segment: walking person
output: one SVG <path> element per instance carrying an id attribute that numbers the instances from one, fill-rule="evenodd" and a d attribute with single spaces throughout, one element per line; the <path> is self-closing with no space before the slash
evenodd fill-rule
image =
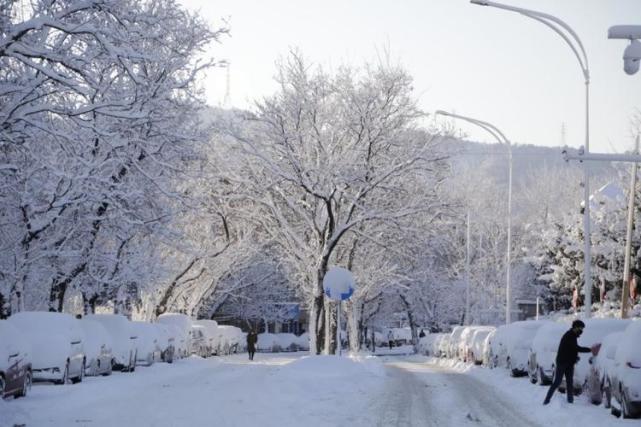
<path id="1" fill-rule="evenodd" d="M 556 358 L 556 369 L 554 374 L 554 378 L 543 403 L 545 405 L 549 404 L 551 398 L 556 390 L 560 385 L 564 375 L 566 379 L 566 393 L 568 402 L 573 404 L 573 394 L 574 396 L 573 381 L 574 365 L 579 360 L 578 353 L 587 353 L 593 351 L 591 348 L 579 346 L 576 339 L 581 335 L 585 326 L 584 322 L 580 320 L 575 320 L 572 324 L 572 328 L 564 334 L 559 345 Z"/>
<path id="2" fill-rule="evenodd" d="M 248 332 L 247 337 L 247 347 L 249 359 L 251 362 L 254 358 L 254 355 L 256 350 L 257 336 L 256 332 L 253 329 Z"/>

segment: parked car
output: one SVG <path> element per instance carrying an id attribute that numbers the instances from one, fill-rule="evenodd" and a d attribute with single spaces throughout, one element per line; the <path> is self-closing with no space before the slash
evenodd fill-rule
<path id="1" fill-rule="evenodd" d="M 113 343 L 109 334 L 102 324 L 93 320 L 83 318 L 79 322 L 83 332 L 83 347 L 85 351 L 86 358 L 85 367 L 85 375 L 90 376 L 107 375 L 111 375 L 112 371 L 113 358 L 112 349 Z"/>
<path id="2" fill-rule="evenodd" d="M 446 357 L 450 358 L 454 358 L 457 356 L 459 341 L 460 343 L 460 338 L 462 334 L 465 329 L 465 326 L 457 326 L 453 328 L 448 341 L 448 346 L 447 350 Z"/>
<path id="3" fill-rule="evenodd" d="M 600 350 L 597 355 L 590 358 L 590 362 L 591 366 L 588 380 L 590 401 L 594 404 L 601 404 L 603 401 L 606 408 L 610 408 L 612 396 L 610 382 L 609 378 L 613 375 L 613 371 L 615 366 L 615 357 L 617 348 L 623 337 L 623 332 L 617 332 L 607 335 L 602 341 Z"/>
<path id="4" fill-rule="evenodd" d="M 497 329 L 493 327 L 482 327 L 475 330 L 471 337 L 467 352 L 466 360 L 478 365 L 482 364 L 483 360 L 484 350 L 486 339 L 490 334 Z"/>
<path id="5" fill-rule="evenodd" d="M 219 340 L 218 355 L 227 355 L 245 350 L 246 344 L 246 335 L 240 328 L 229 325 L 218 325 Z"/>
<path id="6" fill-rule="evenodd" d="M 154 324 L 142 321 L 133 321 L 131 324 L 132 329 L 137 338 L 136 365 L 149 366 L 161 360 L 160 332 L 156 325 Z"/>
<path id="7" fill-rule="evenodd" d="M 175 345 L 175 338 L 178 333 L 179 335 L 179 329 L 175 326 L 158 323 L 156 323 L 159 333 L 159 341 L 161 352 L 161 360 L 167 363 L 173 363 L 174 358 L 176 350 Z"/>
<path id="8" fill-rule="evenodd" d="M 201 357 L 207 357 L 211 352 L 208 347 L 208 341 L 206 337 L 206 332 L 204 326 L 195 324 L 192 324 L 189 333 L 190 341 L 189 354 L 193 355 L 197 355 Z"/>
<path id="9" fill-rule="evenodd" d="M 175 357 L 179 358 L 188 357 L 190 350 L 190 342 L 189 333 L 192 325 L 192 321 L 190 317 L 184 314 L 176 313 L 166 313 L 159 316 L 157 321 L 161 324 L 171 325 L 177 328 L 174 345 L 175 345 Z"/>
<path id="10" fill-rule="evenodd" d="M 112 369 L 119 370 L 125 372 L 131 372 L 135 371 L 137 355 L 137 337 L 129 321 L 125 316 L 116 314 L 96 314 L 85 316 L 85 319 L 95 321 L 101 324 L 109 334 L 112 341 Z"/>
<path id="11" fill-rule="evenodd" d="M 26 338 L 32 350 L 31 357 L 33 377 L 34 381 L 53 381 L 59 384 L 63 384 L 69 381 L 73 383 L 81 382 L 84 376 L 85 357 L 82 339 L 83 335 L 78 321 L 68 314 L 51 312 L 20 312 L 11 316 L 8 321 L 19 330 L 22 335 Z"/>
<path id="12" fill-rule="evenodd" d="M 538 330 L 530 346 L 528 361 L 528 374 L 531 382 L 543 385 L 549 385 L 552 381 L 555 369 L 555 360 L 561 338 L 566 331 L 570 328 L 570 323 L 566 322 L 548 322 Z"/>
<path id="13" fill-rule="evenodd" d="M 505 366 L 510 372 L 511 376 L 523 376 L 528 374 L 529 350 L 538 330 L 548 321 L 519 321 L 508 325 L 504 338 L 505 360 Z"/>
<path id="14" fill-rule="evenodd" d="M 217 344 L 218 334 L 218 325 L 216 321 L 212 320 L 205 319 L 201 319 L 194 322 L 194 324 L 202 326 L 204 335 L 206 351 L 206 357 L 216 354 L 218 343 Z"/>
<path id="15" fill-rule="evenodd" d="M 32 381 L 32 366 L 30 360 L 30 349 L 24 338 L 21 336 L 21 332 L 6 320 L 0 320 L 0 398 L 4 398 L 10 396 L 19 397 L 23 397 L 27 395 L 31 387 Z"/>
<path id="16" fill-rule="evenodd" d="M 603 342 L 604 338 L 610 334 L 618 332 L 623 332 L 630 324 L 632 320 L 622 319 L 604 319 L 596 318 L 584 320 L 586 325 L 582 335 L 578 340 L 579 345 L 586 347 L 591 347 L 596 344 Z M 573 380 L 574 387 L 576 391 L 582 391 L 588 389 L 588 381 L 591 365 L 590 361 L 592 358 L 590 354 L 579 354 L 579 360 L 575 366 Z"/>
<path id="17" fill-rule="evenodd" d="M 497 331 L 495 328 L 487 336 L 484 341 L 482 345 L 482 364 L 490 368 L 494 368 L 494 362 L 492 352 L 492 344 Z"/>
<path id="18" fill-rule="evenodd" d="M 612 395 L 620 405 L 623 416 L 627 418 L 638 418 L 641 414 L 641 321 L 633 321 L 624 331 L 620 342 L 616 350 L 614 368 L 609 378 Z"/>

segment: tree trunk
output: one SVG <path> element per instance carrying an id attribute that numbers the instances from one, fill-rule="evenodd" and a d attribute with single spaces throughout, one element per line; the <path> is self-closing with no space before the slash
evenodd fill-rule
<path id="1" fill-rule="evenodd" d="M 361 350 L 362 336 L 362 314 L 361 309 L 362 305 L 360 301 L 349 301 L 346 303 L 347 309 L 347 322 L 349 334 L 349 346 L 351 352 L 356 353 Z"/>
<path id="2" fill-rule="evenodd" d="M 319 296 L 314 296 L 311 304 L 311 308 L 309 316 L 309 325 L 310 347 L 310 353 L 318 355 L 321 354 L 323 342 L 323 323 L 324 325 L 323 318 L 324 297 L 321 293 Z"/>
<path id="3" fill-rule="evenodd" d="M 325 304 L 325 323 L 326 327 L 325 332 L 325 354 L 331 355 L 336 354 L 337 346 L 336 338 L 337 328 L 336 320 L 337 320 L 335 315 L 336 311 L 336 303 L 332 301 L 326 299 Z"/>

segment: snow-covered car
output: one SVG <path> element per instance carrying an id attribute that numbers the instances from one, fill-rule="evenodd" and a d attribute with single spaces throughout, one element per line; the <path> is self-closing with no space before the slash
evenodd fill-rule
<path id="1" fill-rule="evenodd" d="M 206 332 L 204 326 L 195 324 L 192 324 L 189 333 L 190 340 L 189 343 L 189 354 L 193 355 L 197 355 L 203 357 L 207 357 L 211 352 L 208 347 L 208 341 L 206 337 Z"/>
<path id="2" fill-rule="evenodd" d="M 480 327 L 475 330 L 471 337 L 470 342 L 467 347 L 467 353 L 466 360 L 475 364 L 479 365 L 483 363 L 483 358 L 486 339 L 496 328 L 492 327 Z"/>
<path id="3" fill-rule="evenodd" d="M 564 322 L 548 322 L 538 330 L 530 346 L 528 361 L 528 375 L 532 383 L 538 383 L 542 385 L 549 385 L 552 381 L 555 369 L 555 364 L 556 356 L 561 338 L 566 331 L 570 328 L 570 323 Z"/>
<path id="4" fill-rule="evenodd" d="M 246 335 L 240 328 L 229 325 L 218 325 L 218 332 L 219 336 L 218 343 L 219 345 L 218 350 L 218 354 L 223 355 L 227 355 L 245 350 L 246 344 Z"/>
<path id="5" fill-rule="evenodd" d="M 60 384 L 64 384 L 69 380 L 74 383 L 81 382 L 84 376 L 85 357 L 82 340 L 83 334 L 78 321 L 68 314 L 51 312 L 20 312 L 11 316 L 8 321 L 17 328 L 26 339 L 32 351 L 31 356 L 33 381 L 53 381 Z"/>
<path id="6" fill-rule="evenodd" d="M 483 365 L 491 368 L 495 367 L 493 364 L 494 361 L 491 349 L 495 334 L 496 334 L 496 328 L 487 335 L 483 342 L 482 347 L 482 363 Z"/>
<path id="7" fill-rule="evenodd" d="M 528 374 L 529 352 L 533 341 L 538 331 L 547 321 L 519 321 L 508 325 L 504 338 L 505 358 L 505 365 L 512 376 L 522 376 Z M 499 358 L 503 357 L 500 354 Z"/>
<path id="8" fill-rule="evenodd" d="M 161 324 L 171 325 L 177 328 L 174 345 L 175 345 L 175 357 L 179 358 L 188 357 L 190 350 L 190 339 L 189 335 L 192 324 L 192 319 L 187 315 L 179 313 L 165 313 L 158 317 L 157 322 Z"/>
<path id="9" fill-rule="evenodd" d="M 578 344 L 584 347 L 591 347 L 602 342 L 606 336 L 613 333 L 622 332 L 629 326 L 631 320 L 621 319 L 613 319 L 595 318 L 585 320 L 585 327 L 583 333 L 578 339 Z M 574 387 L 578 390 L 584 390 L 588 388 L 588 379 L 590 375 L 591 364 L 591 354 L 579 353 L 579 360 L 575 366 L 573 380 Z"/>
<path id="10" fill-rule="evenodd" d="M 79 322 L 83 332 L 83 347 L 86 355 L 85 370 L 85 375 L 89 376 L 108 375 L 112 373 L 113 356 L 112 353 L 112 340 L 109 334 L 103 326 L 98 322 L 83 317 Z"/>
<path id="11" fill-rule="evenodd" d="M 606 408 L 610 408 L 612 394 L 609 379 L 613 374 L 615 363 L 616 350 L 623 336 L 623 332 L 616 332 L 608 335 L 602 341 L 600 350 L 597 355 L 591 358 L 591 366 L 588 380 L 589 390 L 589 396 L 592 403 L 600 405 L 603 401 Z"/>
<path id="12" fill-rule="evenodd" d="M 612 395 L 621 407 L 621 411 L 624 417 L 629 418 L 638 418 L 641 414 L 641 321 L 633 321 L 624 331 L 620 342 L 616 350 L 615 359 L 615 365 L 609 378 Z"/>
<path id="13" fill-rule="evenodd" d="M 454 358 L 457 356 L 459 343 L 460 342 L 460 338 L 462 334 L 465 329 L 465 326 L 457 326 L 453 328 L 448 341 L 448 346 L 446 354 L 446 357 L 450 358 Z"/>
<path id="14" fill-rule="evenodd" d="M 110 336 L 112 343 L 112 368 L 118 370 L 125 372 L 132 372 L 135 370 L 137 354 L 137 337 L 132 328 L 131 323 L 125 316 L 116 314 L 95 314 L 85 316 L 85 319 L 95 321 L 101 324 Z"/>
<path id="15" fill-rule="evenodd" d="M 173 363 L 174 358 L 176 350 L 175 347 L 175 338 L 178 333 L 179 335 L 179 329 L 175 326 L 158 323 L 155 323 L 156 327 L 158 328 L 159 336 L 159 343 L 161 351 L 161 360 L 167 363 Z"/>
<path id="16" fill-rule="evenodd" d="M 192 322 L 196 325 L 199 325 L 203 327 L 203 331 L 204 335 L 206 351 L 206 357 L 216 354 L 218 343 L 217 344 L 218 334 L 218 324 L 215 320 L 202 319 Z"/>
<path id="17" fill-rule="evenodd" d="M 133 332 L 137 338 L 136 365 L 149 366 L 161 360 L 161 355 L 160 332 L 156 325 L 154 324 L 142 321 L 134 321 L 130 323 Z"/>
<path id="18" fill-rule="evenodd" d="M 0 320 L 0 398 L 11 396 L 18 397 L 22 397 L 26 396 L 30 389 L 32 381 L 32 371 L 30 359 L 30 349 L 18 329 L 5 320 Z"/>
<path id="19" fill-rule="evenodd" d="M 450 333 L 446 333 L 439 341 L 438 351 L 439 355 L 439 357 L 443 358 L 447 357 L 450 345 L 451 335 Z"/>

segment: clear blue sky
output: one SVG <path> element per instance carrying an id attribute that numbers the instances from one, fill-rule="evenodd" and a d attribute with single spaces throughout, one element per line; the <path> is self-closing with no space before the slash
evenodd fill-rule
<path id="1" fill-rule="evenodd" d="M 429 112 L 440 108 L 493 123 L 514 142 L 550 146 L 561 145 L 561 127 L 564 122 L 567 145 L 578 147 L 584 143 L 584 85 L 579 65 L 569 48 L 560 37 L 544 25 L 515 13 L 470 4 L 468 0 L 418 0 L 396 1 L 382 0 L 326 1 L 286 0 L 181 0 L 189 9 L 199 9 L 205 18 L 215 26 L 224 17 L 229 19 L 232 34 L 219 45 L 212 46 L 211 55 L 230 62 L 231 101 L 235 107 L 248 108 L 253 99 L 269 94 L 275 90 L 273 79 L 277 57 L 286 55 L 291 47 L 298 47 L 309 61 L 331 69 L 343 63 L 356 65 L 376 58 L 376 53 L 388 48 L 413 76 L 421 107 Z M 565 21 L 577 32 L 587 50 L 591 74 L 591 152 L 620 152 L 633 146 L 631 118 L 635 110 L 641 110 L 641 72 L 631 77 L 622 72 L 622 57 L 627 41 L 606 39 L 608 26 L 620 24 L 641 24 L 641 0 L 506 0 L 508 4 L 550 13 Z M 209 103 L 216 105 L 222 103 L 225 91 L 225 71 L 216 70 L 209 73 L 206 84 Z M 461 123 L 462 129 L 475 139 L 490 142 L 491 138 Z"/>

